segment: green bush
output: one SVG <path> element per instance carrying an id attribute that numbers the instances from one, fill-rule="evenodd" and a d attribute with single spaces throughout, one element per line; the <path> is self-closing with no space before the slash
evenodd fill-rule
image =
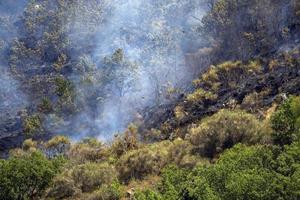
<path id="1" fill-rule="evenodd" d="M 73 162 L 81 164 L 88 162 L 98 162 L 106 160 L 109 156 L 109 151 L 105 146 L 105 145 L 95 139 L 87 138 L 80 142 L 71 146 L 70 150 L 67 153 L 68 158 L 72 160 Z"/>
<path id="2" fill-rule="evenodd" d="M 21 199 L 19 200 L 31 199 L 35 199 L 41 196 L 45 190 L 50 184 L 55 175 L 58 173 L 62 163 L 60 158 L 54 160 L 50 160 L 46 159 L 42 153 L 36 151 L 30 154 L 25 154 L 19 157 L 12 157 L 7 160 L 0 161 L 0 199 L 4 200 Z"/>
<path id="3" fill-rule="evenodd" d="M 106 184 L 110 185 L 111 184 L 117 179 L 117 173 L 114 167 L 106 163 L 87 163 L 85 164 L 79 165 L 75 167 L 72 171 L 72 177 L 75 182 L 75 185 L 83 191 L 81 192 L 89 192 L 93 191 L 102 186 Z"/>
<path id="4" fill-rule="evenodd" d="M 38 115 L 33 115 L 26 118 L 25 119 L 23 123 L 24 128 L 24 132 L 27 137 L 31 137 L 35 135 L 35 134 L 39 134 L 42 130 L 42 121 L 40 116 Z"/>
<path id="5" fill-rule="evenodd" d="M 134 200 L 163 200 L 162 196 L 158 193 L 154 191 L 150 190 L 146 189 L 148 190 L 140 191 L 135 192 L 133 199 Z"/>
<path id="6" fill-rule="evenodd" d="M 222 154 L 216 164 L 206 167 L 199 167 L 191 176 L 191 178 L 196 177 L 202 177 L 208 182 L 212 189 L 212 190 L 217 192 L 221 199 L 295 199 L 294 193 L 287 189 L 291 182 L 291 176 L 285 176 L 277 171 L 276 164 L 277 150 L 268 147 L 258 146 L 247 147 L 243 145 L 238 145 Z M 285 165 L 286 169 L 292 166 Z M 294 182 L 292 185 L 295 187 Z"/>
<path id="7" fill-rule="evenodd" d="M 299 199 L 300 189 L 297 178 L 299 178 L 299 144 L 294 144 L 290 146 L 286 146 L 286 150 L 281 152 L 280 148 L 263 146 L 260 145 L 247 147 L 247 146 L 240 144 L 224 152 L 216 163 L 208 165 L 199 166 L 192 171 L 187 171 L 174 166 L 171 166 L 163 170 L 161 175 L 162 179 L 158 186 L 160 194 L 165 200 L 189 199 L 205 200 L 207 199 L 216 200 L 225 199 L 223 200 L 244 199 L 261 199 L 265 200 L 278 199 Z"/>
<path id="8" fill-rule="evenodd" d="M 110 185 L 104 185 L 99 188 L 99 189 L 92 193 L 93 194 L 88 195 L 88 200 L 119 200 L 121 196 L 121 185 L 117 182 L 115 182 Z"/>
<path id="9" fill-rule="evenodd" d="M 55 81 L 56 87 L 56 91 L 57 95 L 63 98 L 70 98 L 73 94 L 73 87 L 71 82 L 63 77 L 59 76 L 60 77 L 57 77 Z"/>
<path id="10" fill-rule="evenodd" d="M 117 135 L 114 139 L 112 143 L 111 148 L 112 153 L 116 155 L 116 157 L 119 157 L 125 153 L 131 150 L 137 149 L 139 147 L 138 134 L 138 128 L 134 125 L 131 124 L 124 133 L 125 134 L 119 135 Z"/>
<path id="11" fill-rule="evenodd" d="M 300 97 L 290 97 L 289 99 L 284 102 L 272 116 L 271 119 L 272 127 L 274 131 L 273 132 L 272 137 L 275 144 L 283 145 L 287 144 L 291 144 L 294 141 L 299 141 L 300 137 Z"/>
<path id="12" fill-rule="evenodd" d="M 162 179 L 160 184 L 158 186 L 161 193 L 162 193 L 163 199 L 169 200 L 173 200 L 180 199 L 180 197 L 185 196 L 186 188 L 186 183 L 188 174 L 188 170 L 181 169 L 174 165 L 173 165 L 166 167 L 162 172 L 162 176 L 161 174 Z"/>
<path id="13" fill-rule="evenodd" d="M 191 169 L 199 163 L 206 162 L 206 160 L 192 153 L 193 147 L 189 142 L 181 139 L 177 139 L 173 141 L 164 141 L 152 144 L 146 145 L 138 149 L 130 151 L 125 154 L 121 156 L 117 163 L 117 168 L 119 172 L 120 179 L 126 183 L 132 179 L 142 179 L 149 175 L 156 175 L 160 174 L 162 169 L 167 165 L 173 164 L 184 168 Z"/>
<path id="14" fill-rule="evenodd" d="M 51 112 L 53 109 L 51 101 L 49 98 L 43 98 L 41 102 L 38 107 L 39 111 L 43 113 L 47 113 L 46 114 Z"/>
<path id="15" fill-rule="evenodd" d="M 195 147 L 198 153 L 204 156 L 213 157 L 224 150 L 233 146 L 238 143 L 254 144 L 259 142 L 263 138 L 263 134 L 261 132 L 261 126 L 260 122 L 256 119 L 254 115 L 249 114 L 243 111 L 238 111 L 222 110 L 210 117 L 208 117 L 203 120 L 197 125 L 190 129 L 190 133 L 189 137 L 190 141 Z"/>
<path id="16" fill-rule="evenodd" d="M 156 145 L 149 146 L 139 149 L 130 151 L 122 156 L 118 161 L 117 166 L 119 173 L 120 180 L 127 183 L 131 179 L 142 179 L 148 175 L 154 174 L 158 174 L 162 168 L 166 165 L 168 152 L 164 147 L 159 144 L 154 144 Z"/>
<path id="17" fill-rule="evenodd" d="M 210 186 L 209 182 L 207 182 L 205 178 L 198 176 L 196 177 L 194 177 L 191 182 L 190 181 L 186 188 L 187 192 L 187 196 L 192 199 L 203 200 L 221 200 L 221 199 L 218 195 L 218 193 L 213 190 Z"/>
<path id="18" fill-rule="evenodd" d="M 64 174 L 60 174 L 54 178 L 51 187 L 47 190 L 46 195 L 47 198 L 62 199 L 74 196 L 75 195 L 80 193 L 80 189 L 75 186 L 75 182 L 74 181 L 70 176 Z"/>

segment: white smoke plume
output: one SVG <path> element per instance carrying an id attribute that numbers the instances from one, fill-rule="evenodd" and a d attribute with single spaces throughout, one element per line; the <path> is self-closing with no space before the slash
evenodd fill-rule
<path id="1" fill-rule="evenodd" d="M 91 109 L 91 105 L 83 105 L 86 109 L 74 118 L 71 123 L 73 127 L 72 131 L 75 138 L 80 138 L 86 136 L 95 136 L 103 140 L 110 140 L 114 134 L 124 131 L 128 124 L 137 121 L 142 120 L 141 117 L 148 108 L 164 104 L 178 96 L 180 92 L 184 92 L 187 86 L 196 75 L 185 62 L 185 53 L 193 52 L 200 46 L 202 42 L 198 35 L 196 30 L 206 9 L 204 2 L 193 0 L 174 0 L 170 1 L 160 0 L 122 0 L 117 2 L 109 1 L 102 1 L 102 6 L 106 5 L 102 13 L 101 23 L 98 24 L 95 33 L 95 50 L 85 59 L 94 64 L 98 71 L 103 71 L 106 66 L 103 62 L 107 57 L 113 54 L 119 49 L 125 62 L 129 62 L 132 66 L 125 68 L 116 70 L 114 80 L 109 83 L 104 90 L 105 95 L 99 94 L 93 97 L 99 100 Z M 75 43 L 86 36 L 90 34 L 88 25 L 86 26 L 79 23 L 85 20 L 78 16 L 74 18 L 80 28 L 74 34 L 70 35 L 70 40 Z M 72 77 L 76 85 L 78 93 L 85 99 L 90 93 L 91 88 L 86 88 L 76 77 Z M 96 74 L 92 74 L 93 78 L 100 78 Z M 101 86 L 95 84 L 93 89 Z"/>

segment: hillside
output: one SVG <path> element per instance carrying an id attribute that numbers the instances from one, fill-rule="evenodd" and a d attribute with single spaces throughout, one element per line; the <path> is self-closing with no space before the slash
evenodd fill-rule
<path id="1" fill-rule="evenodd" d="M 13 0 L 8 2 L 0 1 L 0 156 L 0 200 L 54 199 L 121 200 L 129 199 L 140 200 L 209 200 L 256 199 L 267 200 L 280 199 L 295 200 L 300 199 L 300 2 L 296 0 L 171 0 L 139 0 L 127 1 L 103 0 L 75 1 L 55 0 Z"/>

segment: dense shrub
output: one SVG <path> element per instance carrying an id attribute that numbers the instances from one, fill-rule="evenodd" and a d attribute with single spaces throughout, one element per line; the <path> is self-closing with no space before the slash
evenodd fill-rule
<path id="1" fill-rule="evenodd" d="M 70 149 L 67 154 L 68 158 L 72 160 L 77 163 L 94 162 L 106 160 L 108 156 L 109 152 L 105 145 L 95 139 L 92 139 L 88 138 L 76 144 L 72 145 Z"/>
<path id="2" fill-rule="evenodd" d="M 122 156 L 119 160 L 117 164 L 120 178 L 122 181 L 127 182 L 131 179 L 141 179 L 150 174 L 158 174 L 162 168 L 166 165 L 167 161 L 168 149 L 163 145 L 169 145 L 168 141 L 160 143 L 151 145 L 146 147 L 135 150 L 130 151 Z"/>
<path id="3" fill-rule="evenodd" d="M 79 165 L 75 167 L 72 171 L 72 177 L 75 182 L 75 185 L 83 191 L 81 192 L 89 192 L 93 191 L 102 186 L 106 184 L 110 185 L 111 184 L 115 181 L 117 177 L 117 173 L 113 166 L 106 163 L 96 164 L 98 163 L 88 163 L 80 165 Z"/>
<path id="4" fill-rule="evenodd" d="M 227 200 L 238 199 L 264 199 L 268 200 L 275 199 L 295 199 L 299 198 L 299 193 L 300 189 L 295 178 L 299 177 L 299 163 L 297 153 L 299 149 L 299 145 L 295 144 L 287 148 L 290 156 L 294 159 L 294 164 L 286 163 L 282 163 L 281 159 L 276 159 L 282 156 L 286 158 L 286 152 L 282 152 L 277 148 L 262 146 L 254 146 L 248 147 L 240 144 L 223 153 L 218 161 L 214 164 L 199 166 L 192 171 L 187 171 L 174 166 L 169 167 L 163 170 L 162 176 L 162 181 L 158 184 L 159 194 L 154 191 L 143 193 L 144 197 L 147 193 L 154 194 L 167 200 L 188 199 L 207 200 L 205 199 L 218 200 L 223 199 Z M 292 171 L 289 175 L 285 175 L 278 171 L 277 163 L 281 163 L 281 166 Z"/>
<path id="5" fill-rule="evenodd" d="M 42 195 L 45 189 L 50 185 L 53 178 L 59 171 L 62 162 L 61 158 L 50 160 L 46 159 L 42 153 L 36 151 L 30 154 L 25 154 L 19 157 L 12 157 L 5 161 L 3 160 L 0 161 L 0 199 L 7 200 L 18 199 L 22 200 L 29 199 L 34 199 Z"/>
<path id="6" fill-rule="evenodd" d="M 267 147 L 259 146 L 248 147 L 241 145 L 239 145 L 224 153 L 220 158 L 216 164 L 208 168 L 198 169 L 199 176 L 204 176 L 209 181 L 212 188 L 219 193 L 222 199 L 276 199 L 281 198 L 286 199 L 290 199 L 293 195 L 286 189 L 287 185 L 290 181 L 290 177 L 284 176 L 276 171 L 273 164 L 275 162 L 274 157 L 276 158 L 276 154 L 274 155 L 271 149 Z"/>
<path id="7" fill-rule="evenodd" d="M 159 189 L 163 196 L 163 199 L 175 200 L 182 196 L 185 196 L 186 184 L 188 173 L 188 172 L 189 171 L 178 168 L 177 166 L 172 165 L 167 167 L 162 171 L 162 176 L 161 174 L 162 179 L 161 183 L 158 185 Z"/>
<path id="8" fill-rule="evenodd" d="M 52 103 L 51 102 L 49 98 L 43 98 L 41 102 L 38 106 L 38 110 L 41 112 L 46 114 L 51 112 L 53 109 Z"/>
<path id="9" fill-rule="evenodd" d="M 142 191 L 138 191 L 134 194 L 134 198 L 132 199 L 137 200 L 163 200 L 162 196 L 158 193 L 152 190 L 146 190 Z"/>
<path id="10" fill-rule="evenodd" d="M 132 125 L 130 125 L 126 131 L 125 130 L 124 134 L 115 136 L 115 137 L 112 143 L 111 148 L 112 153 L 119 157 L 125 153 L 131 150 L 137 149 L 139 147 L 138 134 L 138 130 L 136 126 Z"/>
<path id="11" fill-rule="evenodd" d="M 291 97 L 283 103 L 273 115 L 271 119 L 272 124 L 272 128 L 274 129 L 272 136 L 274 143 L 277 144 L 281 145 L 290 144 L 294 141 L 299 141 L 300 137 L 300 97 Z"/>
<path id="12" fill-rule="evenodd" d="M 26 118 L 25 117 L 24 124 L 24 132 L 27 137 L 31 137 L 37 134 L 41 133 L 42 129 L 42 120 L 40 116 L 35 114 L 35 115 L 30 116 Z"/>
<path id="13" fill-rule="evenodd" d="M 192 154 L 193 146 L 189 142 L 181 139 L 177 139 L 172 142 L 170 141 L 165 141 L 147 145 L 139 149 L 134 150 L 130 151 L 122 156 L 117 163 L 120 179 L 126 182 L 132 179 L 142 179 L 149 175 L 158 175 L 165 166 L 171 164 L 177 165 L 181 167 L 191 169 L 200 163 L 205 163 L 206 160 L 197 156 Z"/>
<path id="14" fill-rule="evenodd" d="M 104 185 L 99 188 L 99 189 L 92 193 L 93 194 L 88 195 L 87 200 L 116 200 L 120 199 L 121 195 L 121 185 L 117 182 L 115 182 L 109 185 Z"/>
<path id="15" fill-rule="evenodd" d="M 261 125 L 259 121 L 254 116 L 243 111 L 236 111 L 222 110 L 214 115 L 203 120 L 197 125 L 195 127 L 191 128 L 189 138 L 191 142 L 196 148 L 200 154 L 205 156 L 212 157 L 226 149 L 231 147 L 238 143 L 254 144 L 260 141 L 263 136 L 260 129 Z"/>
<path id="16" fill-rule="evenodd" d="M 49 198 L 62 199 L 74 196 L 77 194 L 80 194 L 80 189 L 75 186 L 75 183 L 73 179 L 69 176 L 64 174 L 60 174 L 54 178 L 52 186 L 49 188 L 46 194 L 46 197 Z"/>

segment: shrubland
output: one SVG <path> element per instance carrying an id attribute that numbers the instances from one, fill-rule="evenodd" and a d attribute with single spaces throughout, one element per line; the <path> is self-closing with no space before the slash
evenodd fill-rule
<path id="1" fill-rule="evenodd" d="M 11 158 L 0 162 L 1 169 L 0 184 L 2 199 L 9 199 L 13 198 L 26 199 L 30 198 L 51 199 L 142 199 L 231 199 L 299 199 L 299 156 L 298 117 L 299 97 L 291 96 L 275 109 L 270 118 L 262 120 L 251 114 L 241 110 L 221 110 L 215 114 L 197 122 L 191 128 L 184 139 L 168 140 L 146 144 L 138 140 L 138 132 L 132 125 L 123 135 L 117 136 L 111 144 L 103 144 L 97 140 L 88 138 L 76 143 L 71 143 L 65 136 L 57 136 L 45 143 L 29 139 L 25 141 L 22 148 L 11 152 Z M 269 122 L 269 129 L 264 128 L 267 119 Z M 117 150 L 116 144 L 121 145 L 122 151 Z"/>

